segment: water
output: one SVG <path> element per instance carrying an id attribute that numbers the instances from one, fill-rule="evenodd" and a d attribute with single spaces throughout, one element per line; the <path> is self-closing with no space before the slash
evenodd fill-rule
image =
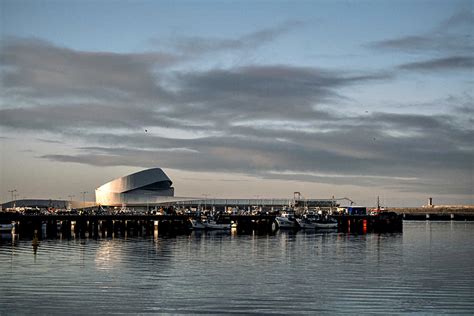
<path id="1" fill-rule="evenodd" d="M 189 236 L 165 237 L 100 239 L 42 240 L 35 255 L 30 240 L 4 240 L 0 242 L 0 314 L 128 314 L 132 313 L 251 314 L 355 314 L 380 313 L 384 314 L 415 313 L 430 314 L 437 313 L 474 314 L 474 222 L 406 222 L 403 233 L 355 235 L 337 233 L 279 232 L 275 235 L 238 235 L 231 233 L 193 233 Z"/>

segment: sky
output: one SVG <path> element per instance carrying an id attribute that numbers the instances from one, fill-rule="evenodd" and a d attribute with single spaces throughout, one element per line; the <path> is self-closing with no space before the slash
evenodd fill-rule
<path id="1" fill-rule="evenodd" d="M 79 199 L 86 190 L 88 199 L 93 201 L 95 188 L 115 178 L 147 168 L 160 167 L 173 179 L 176 196 L 236 198 L 290 198 L 296 190 L 306 198 L 348 197 L 360 205 L 374 206 L 378 195 L 385 206 L 422 206 L 432 196 L 435 204 L 473 204 L 474 130 L 473 125 L 474 1 L 105 1 L 50 1 L 0 0 L 0 201 L 12 200 L 9 191 L 16 190 L 17 198 Z"/>

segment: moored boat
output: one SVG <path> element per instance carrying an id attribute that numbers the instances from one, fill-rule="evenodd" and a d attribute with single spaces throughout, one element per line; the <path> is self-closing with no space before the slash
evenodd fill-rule
<path id="1" fill-rule="evenodd" d="M 275 219 L 280 229 L 293 229 L 298 228 L 298 223 L 296 220 L 295 216 L 294 211 L 284 211 L 286 212 L 282 212 L 281 216 L 277 216 Z"/>
<path id="2" fill-rule="evenodd" d="M 319 220 L 315 223 L 316 225 L 316 229 L 334 229 L 338 227 L 338 223 L 335 219 L 329 218 L 327 219 L 323 219 Z"/>
<path id="3" fill-rule="evenodd" d="M 333 229 L 338 227 L 338 221 L 328 216 L 324 216 L 320 215 L 319 216 L 308 214 L 306 214 L 301 218 L 296 219 L 297 222 L 301 229 Z"/>
<path id="4" fill-rule="evenodd" d="M 200 220 L 192 219 L 191 221 L 192 227 L 193 229 L 200 230 L 230 230 L 231 228 L 231 224 L 219 223 L 213 220 Z"/>
<path id="5" fill-rule="evenodd" d="M 316 223 L 313 221 L 307 218 L 297 218 L 296 220 L 300 228 L 305 229 L 316 229 Z"/>

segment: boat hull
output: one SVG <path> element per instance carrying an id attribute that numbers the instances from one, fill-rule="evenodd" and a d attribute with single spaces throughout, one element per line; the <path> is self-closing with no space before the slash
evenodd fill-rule
<path id="1" fill-rule="evenodd" d="M 316 223 L 312 222 L 305 221 L 301 219 L 297 219 L 297 222 L 300 228 L 305 229 L 316 229 Z"/>
<path id="2" fill-rule="evenodd" d="M 298 224 L 300 228 L 305 229 L 334 229 L 338 227 L 338 223 L 336 222 L 331 221 L 327 222 L 315 221 L 310 221 L 301 219 L 297 219 Z"/>
<path id="3" fill-rule="evenodd" d="M 294 220 L 289 220 L 288 218 L 284 217 L 276 217 L 275 219 L 279 228 L 282 229 L 293 229 L 298 228 L 298 223 Z"/>
<path id="4" fill-rule="evenodd" d="M 196 220 L 191 220 L 192 228 L 196 230 L 230 230 L 231 228 L 231 224 L 220 224 L 213 222 L 204 222 Z"/>
<path id="5" fill-rule="evenodd" d="M 329 223 L 316 223 L 316 229 L 334 229 L 338 227 L 338 223 L 336 222 L 331 222 Z"/>

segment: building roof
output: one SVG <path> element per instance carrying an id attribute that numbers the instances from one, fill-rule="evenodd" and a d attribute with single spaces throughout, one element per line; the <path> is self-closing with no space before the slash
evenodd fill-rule
<path id="1" fill-rule="evenodd" d="M 172 182 L 169 177 L 165 174 L 161 168 L 153 168 L 144 170 L 125 176 L 118 178 L 107 183 L 96 189 L 99 191 L 119 193 L 125 193 L 130 191 L 139 189 L 143 189 L 147 187 L 159 186 L 168 188 L 172 186 Z"/>

